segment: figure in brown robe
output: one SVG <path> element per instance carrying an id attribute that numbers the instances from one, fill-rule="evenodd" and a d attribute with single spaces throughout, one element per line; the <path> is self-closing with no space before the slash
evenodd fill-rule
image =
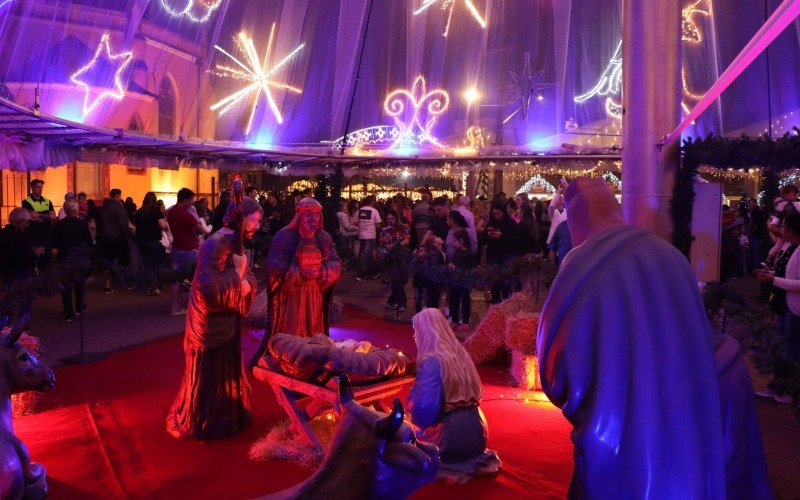
<path id="1" fill-rule="evenodd" d="M 186 321 L 184 345 L 186 365 L 181 387 L 167 417 L 167 432 L 176 437 L 209 440 L 233 436 L 251 423 L 250 400 L 250 388 L 244 372 L 241 342 L 241 319 L 249 310 L 257 289 L 257 282 L 247 263 L 247 258 L 233 253 L 235 232 L 226 226 L 206 240 L 199 252 L 196 271 L 193 279 Z M 256 201 L 245 197 L 243 205 L 244 218 L 243 229 L 245 239 L 251 239 L 260 224 L 261 211 Z M 230 224 L 233 208 L 229 207 L 226 219 Z"/>
<path id="2" fill-rule="evenodd" d="M 328 334 L 328 315 L 335 286 L 342 276 L 342 266 L 331 237 L 322 227 L 322 206 L 313 198 L 305 198 L 298 203 L 294 220 L 278 232 L 272 242 L 268 258 L 267 271 L 270 305 L 267 338 L 277 333 L 283 333 L 306 337 L 321 333 Z"/>

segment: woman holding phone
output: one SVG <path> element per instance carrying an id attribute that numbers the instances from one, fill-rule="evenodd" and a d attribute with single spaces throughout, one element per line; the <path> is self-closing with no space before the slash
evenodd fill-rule
<path id="1" fill-rule="evenodd" d="M 483 233 L 483 239 L 486 245 L 486 264 L 502 267 L 508 264 L 515 258 L 517 251 L 517 225 L 508 214 L 505 206 L 501 201 L 497 200 L 492 203 L 490 214 Z M 511 295 L 512 285 L 511 280 L 505 279 L 492 285 L 491 293 L 492 297 L 492 303 L 498 303 L 506 299 Z"/>

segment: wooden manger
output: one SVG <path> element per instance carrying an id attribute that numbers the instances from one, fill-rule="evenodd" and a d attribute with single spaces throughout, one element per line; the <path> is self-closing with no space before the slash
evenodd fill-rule
<path id="1" fill-rule="evenodd" d="M 338 402 L 338 392 L 335 381 L 331 378 L 325 385 L 297 379 L 265 366 L 259 364 L 253 367 L 253 373 L 256 378 L 269 384 L 276 396 L 278 402 L 290 418 L 294 431 L 305 438 L 309 445 L 319 452 L 324 451 L 311 426 L 311 420 L 323 413 L 333 409 Z M 355 400 L 365 406 L 372 405 L 377 411 L 390 412 L 392 398 L 414 381 L 414 375 L 404 375 L 381 380 L 353 387 Z"/>

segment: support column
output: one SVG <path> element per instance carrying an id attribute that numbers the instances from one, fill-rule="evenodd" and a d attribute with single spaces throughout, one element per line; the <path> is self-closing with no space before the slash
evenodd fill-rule
<path id="1" fill-rule="evenodd" d="M 676 141 L 660 150 L 656 144 L 677 126 L 680 120 L 680 104 L 682 97 L 681 64 L 681 2 L 654 0 L 623 0 L 623 96 L 622 209 L 628 223 L 651 230 L 667 240 L 672 228 L 669 206 L 679 161 L 680 143 Z"/>

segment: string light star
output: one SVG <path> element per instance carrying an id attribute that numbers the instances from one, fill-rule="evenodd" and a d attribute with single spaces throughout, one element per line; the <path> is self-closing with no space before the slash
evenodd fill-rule
<path id="1" fill-rule="evenodd" d="M 443 0 L 441 4 L 441 9 L 448 12 L 447 21 L 442 36 L 447 37 L 448 35 L 453 15 L 455 0 Z M 466 6 L 471 14 L 483 29 L 486 29 L 487 24 L 472 1 L 473 0 L 463 0 Z M 441 0 L 423 0 L 422 5 L 412 13 L 416 16 L 420 14 Z"/>
<path id="2" fill-rule="evenodd" d="M 547 84 L 540 83 L 545 71 L 541 70 L 535 74 L 532 74 L 530 60 L 530 53 L 526 52 L 524 56 L 523 69 L 521 73 L 509 72 L 513 83 L 508 88 L 513 89 L 514 97 L 509 103 L 510 107 L 516 105 L 515 109 L 504 119 L 503 125 L 512 119 L 516 114 L 521 113 L 522 120 L 527 120 L 529 110 L 532 98 L 534 94 L 539 102 L 543 101 L 542 91 L 554 85 L 547 82 Z"/>
<path id="3" fill-rule="evenodd" d="M 72 75 L 70 79 L 84 89 L 84 95 L 83 116 L 84 118 L 92 112 L 103 99 L 108 98 L 112 98 L 120 101 L 125 95 L 125 90 L 122 85 L 121 76 L 124 71 L 133 58 L 133 52 L 126 52 L 112 55 L 109 40 L 109 33 L 104 33 L 93 57 L 87 64 Z M 114 90 L 107 90 L 98 95 L 90 104 L 91 85 L 82 79 L 86 73 L 90 72 L 98 60 L 101 56 L 116 67 L 114 78 Z"/>
<path id="4" fill-rule="evenodd" d="M 220 110 L 219 116 L 223 115 L 240 101 L 255 93 L 245 133 L 249 135 L 261 93 L 263 93 L 276 120 L 279 124 L 283 123 L 283 117 L 273 96 L 272 89 L 280 89 L 298 94 L 303 93 L 301 89 L 292 86 L 272 79 L 277 72 L 281 68 L 303 49 L 305 44 L 301 44 L 270 68 L 269 64 L 275 32 L 275 23 L 273 23 L 269 37 L 263 63 L 259 57 L 252 39 L 242 32 L 234 40 L 237 44 L 239 49 L 245 56 L 246 63 L 241 61 L 230 53 L 215 44 L 215 49 L 228 57 L 237 67 L 216 64 L 216 71 L 212 73 L 222 77 L 249 82 L 245 87 L 233 93 L 211 106 L 212 111 Z"/>

